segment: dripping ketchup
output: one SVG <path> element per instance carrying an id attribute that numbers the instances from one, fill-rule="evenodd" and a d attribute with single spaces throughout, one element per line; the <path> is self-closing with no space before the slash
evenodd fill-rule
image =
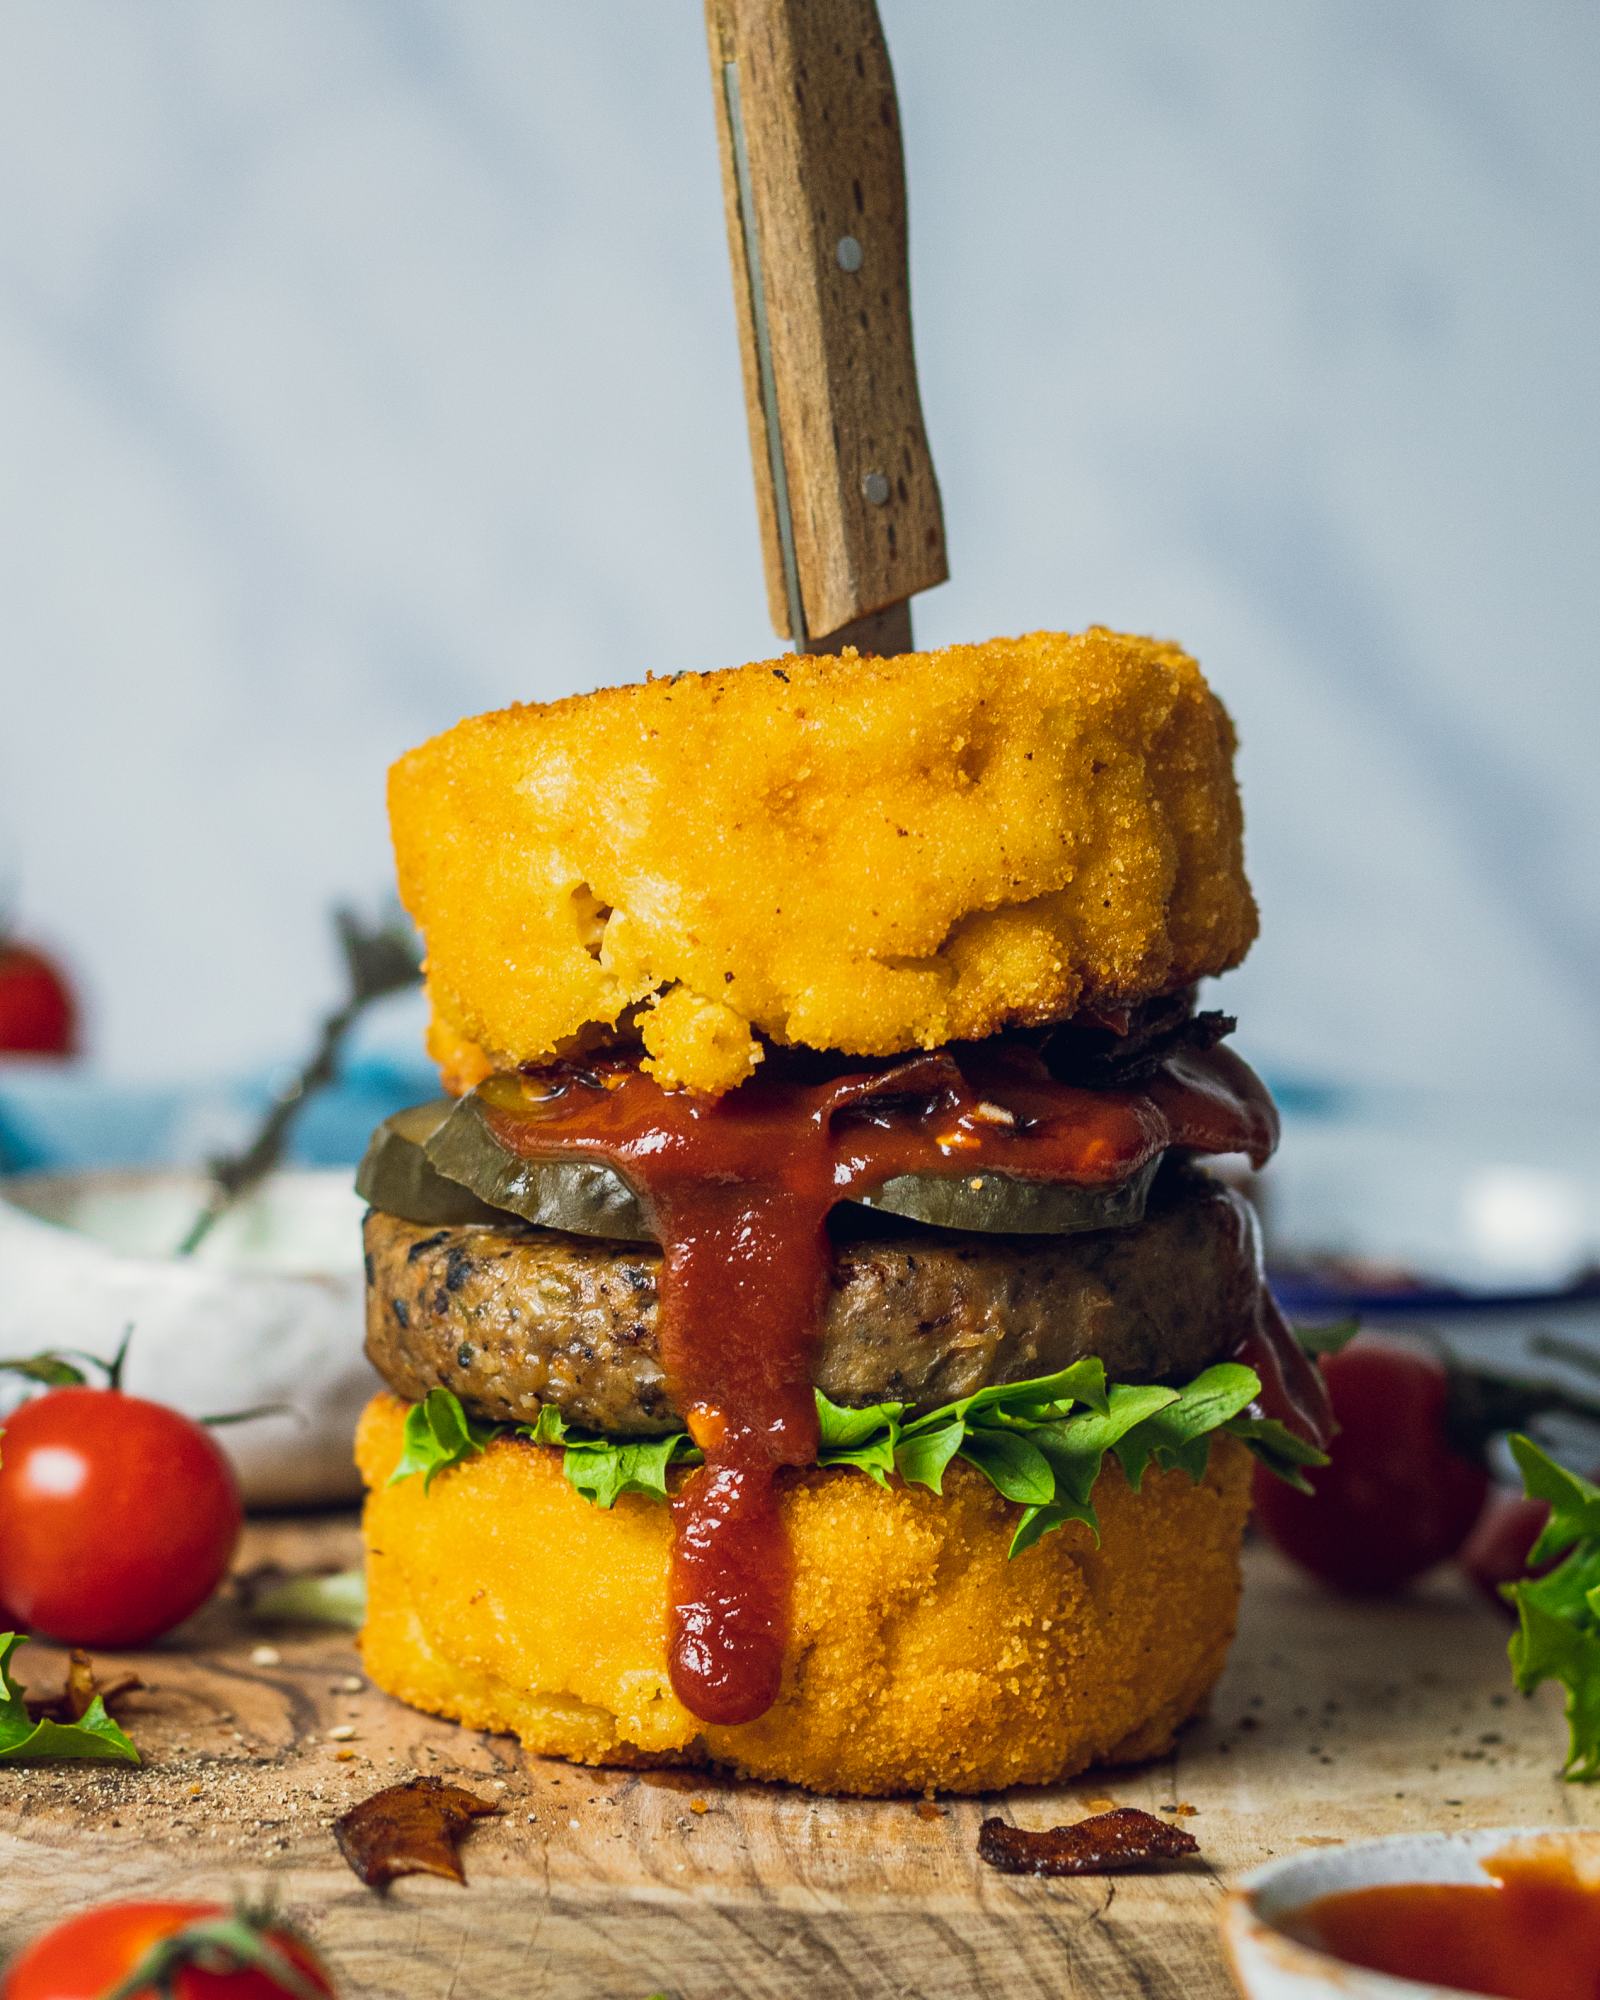
<path id="1" fill-rule="evenodd" d="M 1569 1846 L 1558 1841 L 1532 1841 L 1512 1846 L 1485 1860 L 1485 1882 L 1388 1884 L 1324 1897 L 1295 1912 L 1285 1926 L 1298 1939 L 1355 1965 L 1396 1977 L 1512 2000 L 1600 2000 L 1600 1890 L 1579 1869 Z"/>
<path id="2" fill-rule="evenodd" d="M 831 1264 L 827 1220 L 833 1206 L 908 1172 L 962 1176 L 988 1172 L 1089 1186 L 1117 1185 L 1171 1147 L 1204 1153 L 1243 1152 L 1261 1166 L 1277 1143 L 1277 1113 L 1255 1073 L 1226 1048 L 1173 1053 L 1136 1087 L 1094 1089 L 1057 1080 L 1035 1047 L 997 1042 L 856 1068 L 818 1082 L 772 1075 L 713 1100 L 663 1090 L 637 1067 L 620 1061 L 491 1080 L 478 1088 L 494 1136 L 525 1158 L 580 1155 L 613 1165 L 646 1201 L 663 1250 L 658 1329 L 663 1364 L 704 1460 L 673 1496 L 671 1681 L 678 1696 L 701 1720 L 722 1725 L 754 1720 L 777 1698 L 786 1638 L 791 1563 L 779 1511 L 777 1472 L 814 1463 L 819 1445 L 811 1363 Z M 1320 1383 L 1263 1290 L 1258 1324 L 1242 1330 L 1237 1353 L 1261 1374 L 1263 1408 L 1319 1438 L 1325 1413 Z"/>

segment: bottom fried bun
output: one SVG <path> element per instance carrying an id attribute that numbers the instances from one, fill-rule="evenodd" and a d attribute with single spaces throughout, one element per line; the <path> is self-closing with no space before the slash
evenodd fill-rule
<path id="1" fill-rule="evenodd" d="M 565 1483 L 560 1452 L 506 1436 L 434 1480 L 386 1484 L 401 1454 L 405 1405 L 380 1394 L 363 1416 L 356 1451 L 365 1482 L 368 1609 L 362 1648 L 369 1677 L 401 1700 L 481 1729 L 515 1731 L 529 1751 L 597 1765 L 710 1764 L 827 1793 L 977 1792 L 1064 1779 L 1092 1764 L 1156 1757 L 1203 1704 L 1224 1663 L 1239 1600 L 1239 1549 L 1249 1506 L 1251 1458 L 1238 1442 L 1218 1436 L 1204 1481 L 1152 1470 L 1136 1494 L 1110 1461 L 1094 1492 L 1102 1539 L 1072 1522 L 1008 1562 L 1016 1514 L 979 1473 L 958 1460 L 946 1470 L 943 1495 L 824 1469 L 782 1474 L 782 1505 L 794 1566 L 791 1624 L 779 1700 L 754 1723 L 704 1725 L 675 1698 L 668 1676 L 668 1575 L 673 1525 L 666 1506 L 631 1495 L 601 1511 Z"/>

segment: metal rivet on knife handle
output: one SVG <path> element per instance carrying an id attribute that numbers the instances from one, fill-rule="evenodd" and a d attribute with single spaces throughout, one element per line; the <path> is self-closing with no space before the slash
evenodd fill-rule
<path id="1" fill-rule="evenodd" d="M 861 269 L 863 261 L 862 246 L 855 237 L 847 235 L 840 238 L 835 251 L 837 264 L 846 273 L 854 274 Z"/>

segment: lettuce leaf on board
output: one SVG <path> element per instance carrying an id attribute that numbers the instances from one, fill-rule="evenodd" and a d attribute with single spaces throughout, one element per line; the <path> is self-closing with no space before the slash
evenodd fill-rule
<path id="1" fill-rule="evenodd" d="M 78 1721 L 33 1720 L 28 1711 L 23 1687 L 14 1680 L 10 1670 L 10 1657 L 26 1635 L 15 1633 L 0 1634 L 0 1762 L 27 1762 L 50 1759 L 141 1762 L 139 1752 L 129 1737 L 107 1712 L 102 1699 L 97 1693 Z"/>
<path id="2" fill-rule="evenodd" d="M 1600 1778 L 1600 1488 L 1557 1463 L 1525 1435 L 1512 1435 L 1508 1441 L 1529 1497 L 1549 1503 L 1549 1519 L 1528 1557 L 1530 1569 L 1561 1558 L 1546 1574 L 1502 1587 L 1502 1593 L 1518 1615 L 1518 1628 L 1508 1645 L 1514 1683 L 1520 1692 L 1530 1693 L 1547 1680 L 1563 1686 L 1569 1741 L 1562 1776 L 1585 1783 Z"/>
<path id="3" fill-rule="evenodd" d="M 1082 1521 L 1098 1539 L 1099 1525 L 1090 1498 L 1109 1452 L 1137 1491 L 1148 1468 L 1183 1470 L 1196 1483 L 1205 1476 L 1212 1438 L 1224 1434 L 1240 1441 L 1275 1475 L 1306 1490 L 1305 1468 L 1327 1463 L 1324 1455 L 1276 1420 L 1253 1413 L 1261 1382 L 1254 1371 L 1238 1363 L 1217 1363 L 1183 1386 L 1107 1385 L 1101 1361 L 1091 1358 L 1046 1377 L 989 1387 L 920 1417 L 907 1418 L 907 1405 L 893 1401 L 851 1409 L 815 1392 L 819 1423 L 819 1465 L 859 1471 L 886 1488 L 893 1477 L 940 1492 L 948 1465 L 960 1456 L 1022 1512 L 1009 1550 L 1013 1557 L 1067 1521 Z M 685 1431 L 650 1439 L 616 1439 L 576 1429 L 548 1404 L 531 1427 L 475 1425 L 449 1390 L 436 1389 L 407 1415 L 406 1449 L 389 1483 L 422 1471 L 427 1479 L 475 1454 L 495 1434 L 514 1434 L 563 1451 L 564 1475 L 578 1493 L 605 1509 L 628 1493 L 666 1501 L 672 1472 L 703 1463 L 703 1455 Z"/>
<path id="4" fill-rule="evenodd" d="M 288 1572 L 267 1566 L 236 1579 L 248 1619 L 259 1625 L 288 1624 L 329 1625 L 358 1631 L 365 1621 L 366 1591 L 364 1570 L 356 1569 L 333 1572 Z"/>

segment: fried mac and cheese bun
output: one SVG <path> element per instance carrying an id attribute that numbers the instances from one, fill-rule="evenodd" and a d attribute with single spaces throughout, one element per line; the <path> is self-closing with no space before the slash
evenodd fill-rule
<path id="1" fill-rule="evenodd" d="M 1225 1661 L 1239 1597 L 1238 1553 L 1249 1502 L 1251 1462 L 1242 1445 L 1219 1437 L 1200 1484 L 1181 1471 L 1149 1472 L 1136 1495 L 1110 1460 L 1094 1491 L 1102 1539 L 1072 1522 L 1008 1561 L 1017 1514 L 971 1466 L 952 1462 L 941 1494 L 898 1484 L 886 1491 L 853 1471 L 786 1473 L 782 1504 L 794 1565 L 792 1620 L 779 1699 L 755 1722 L 707 1726 L 676 1699 L 667 1669 L 672 1512 L 652 1500 L 625 1496 L 604 1512 L 565 1483 L 560 1452 L 505 1436 L 435 1480 L 386 1485 L 400 1452 L 405 1405 L 382 1395 L 367 1408 L 357 1443 L 367 1487 L 368 1607 L 362 1654 L 371 1679 L 401 1700 L 481 1729 L 516 1731 L 529 1751 L 595 1764 L 707 1763 L 828 1793 L 972 1792 L 1063 1779 L 1091 1764 L 1158 1756 L 1206 1698 Z"/>
<path id="2" fill-rule="evenodd" d="M 802 657 L 618 688 L 471 718 L 400 759 L 390 774 L 390 809 L 403 900 L 426 938 L 434 1052 L 454 1088 L 637 1029 L 661 1084 L 715 1095 L 739 1084 L 760 1062 L 761 1038 L 872 1057 L 932 1047 L 1164 994 L 1238 963 L 1254 937 L 1257 914 L 1243 872 L 1232 724 L 1193 660 L 1174 646 L 1097 629 L 1075 636 L 1047 633 L 894 658 Z"/>

